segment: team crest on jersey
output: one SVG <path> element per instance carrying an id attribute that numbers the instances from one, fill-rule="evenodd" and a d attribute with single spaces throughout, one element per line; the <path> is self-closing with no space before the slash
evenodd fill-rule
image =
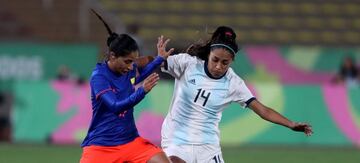
<path id="1" fill-rule="evenodd" d="M 190 83 L 194 85 L 196 85 L 195 79 L 192 79 L 188 81 Z"/>
<path id="2" fill-rule="evenodd" d="M 135 77 L 133 78 L 131 78 L 130 81 L 133 86 L 135 82 Z"/>

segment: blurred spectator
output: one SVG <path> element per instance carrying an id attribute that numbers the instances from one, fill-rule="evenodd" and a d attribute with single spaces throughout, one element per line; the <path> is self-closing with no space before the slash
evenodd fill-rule
<path id="1" fill-rule="evenodd" d="M 12 100 L 11 95 L 7 93 L 1 92 L 0 93 L 0 142 L 3 141 L 10 141 L 11 139 L 11 130 L 10 115 Z"/>
<path id="2" fill-rule="evenodd" d="M 360 81 L 360 77 L 359 70 L 354 61 L 354 59 L 348 56 L 344 58 L 338 73 L 335 78 L 335 82 L 340 84 L 343 83 L 350 87 L 354 87 L 359 85 Z"/>
<path id="3" fill-rule="evenodd" d="M 87 84 L 87 82 L 85 78 L 83 77 L 79 77 L 76 79 L 76 83 L 78 86 L 82 86 Z"/>
<path id="4" fill-rule="evenodd" d="M 77 86 L 82 86 L 87 85 L 87 83 L 86 78 L 85 78 L 81 76 L 75 75 L 77 74 L 72 73 L 68 67 L 64 65 L 61 65 L 58 69 L 58 74 L 57 72 L 56 80 L 62 82 L 73 84 L 75 84 Z"/>
<path id="5" fill-rule="evenodd" d="M 76 78 L 71 72 L 69 68 L 67 66 L 63 65 L 62 65 L 58 68 L 58 72 L 56 78 L 56 79 L 60 81 L 74 81 Z"/>

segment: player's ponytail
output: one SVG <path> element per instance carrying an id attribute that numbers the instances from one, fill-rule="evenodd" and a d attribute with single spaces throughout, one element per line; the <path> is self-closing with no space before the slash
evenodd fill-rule
<path id="1" fill-rule="evenodd" d="M 108 24 L 104 21 L 104 20 L 95 10 L 91 9 L 91 10 L 103 23 L 106 28 L 109 35 L 109 36 L 107 39 L 107 46 L 108 46 L 110 51 L 114 52 L 116 57 L 121 56 L 125 56 L 132 52 L 137 51 L 138 51 L 138 46 L 135 40 L 128 35 L 126 34 L 120 34 L 120 35 L 112 31 Z"/>
<path id="2" fill-rule="evenodd" d="M 106 28 L 108 32 L 109 36 L 107 40 L 107 45 L 110 46 L 111 42 L 117 38 L 118 36 L 118 34 L 113 32 L 109 26 L 104 20 L 95 10 L 91 9 L 91 10 L 102 22 Z"/>

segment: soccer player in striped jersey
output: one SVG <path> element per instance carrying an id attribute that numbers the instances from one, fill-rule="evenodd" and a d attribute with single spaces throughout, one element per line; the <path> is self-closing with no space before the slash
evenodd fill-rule
<path id="1" fill-rule="evenodd" d="M 145 96 L 157 83 L 159 79 L 158 74 L 152 73 L 155 68 L 160 66 L 173 50 L 166 51 L 165 48 L 169 40 L 163 42 L 163 37 L 160 37 L 157 47 L 159 55 L 150 63 L 140 70 L 134 62 L 137 58 L 138 54 L 138 47 L 135 41 L 129 36 L 125 34 L 118 35 L 112 31 L 99 15 L 97 15 L 104 23 L 110 35 L 107 41 L 109 48 L 109 52 L 106 57 L 106 61 L 102 63 L 98 63 L 92 73 L 90 81 L 91 91 L 92 110 L 93 110 L 92 118 L 88 133 L 82 144 L 83 151 L 80 163 L 122 163 L 126 162 L 139 163 L 169 163 L 170 161 L 162 150 L 145 139 L 139 136 L 135 123 L 133 113 L 133 107 L 141 101 Z M 142 87 L 135 89 L 134 85 L 143 81 Z M 137 76 L 137 70 L 140 75 Z"/>
<path id="2" fill-rule="evenodd" d="M 310 125 L 306 123 L 302 123 L 292 122 L 277 112 L 259 102 L 248 89 L 244 82 L 229 66 L 233 61 L 238 49 L 235 39 L 236 35 L 231 28 L 222 26 L 218 28 L 213 34 L 211 39 L 205 45 L 194 45 L 189 48 L 186 53 L 169 56 L 162 67 L 162 71 L 167 72 L 175 78 L 175 83 L 174 92 L 170 108 L 162 126 L 162 147 L 173 163 L 217 163 L 224 162 L 220 148 L 219 131 L 218 125 L 225 107 L 232 102 L 236 102 L 243 107 L 247 107 L 251 109 L 262 118 L 268 121 L 285 126 L 295 131 L 303 132 L 307 135 L 312 135 L 312 129 Z"/>

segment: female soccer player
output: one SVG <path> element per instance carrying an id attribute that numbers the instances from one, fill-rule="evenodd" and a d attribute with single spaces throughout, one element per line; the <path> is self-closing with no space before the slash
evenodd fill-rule
<path id="1" fill-rule="evenodd" d="M 222 26 L 218 28 L 213 34 L 211 39 L 205 45 L 195 45 L 190 47 L 186 53 L 169 56 L 163 66 L 162 71 L 167 72 L 175 78 L 175 85 L 174 92 L 170 109 L 162 125 L 162 148 L 173 163 L 207 163 L 212 162 L 217 163 L 224 162 L 220 148 L 218 124 L 221 118 L 222 112 L 226 106 L 232 102 L 238 103 L 243 107 L 247 107 L 251 109 L 262 118 L 268 121 L 285 126 L 295 131 L 303 132 L 308 136 L 312 134 L 312 129 L 309 124 L 292 122 L 277 112 L 259 102 L 252 94 L 247 87 L 244 82 L 229 66 L 233 61 L 238 49 L 235 39 L 236 35 L 231 28 Z"/>
<path id="2" fill-rule="evenodd" d="M 135 123 L 133 113 L 133 107 L 142 100 L 145 96 L 157 83 L 159 79 L 158 75 L 152 72 L 156 67 L 160 66 L 173 50 L 166 51 L 165 48 L 169 40 L 163 41 L 163 37 L 160 37 L 157 46 L 159 56 L 142 69 L 137 70 L 137 65 L 133 63 L 137 59 L 138 53 L 138 47 L 135 41 L 129 36 L 125 34 L 118 35 L 112 31 L 99 15 L 97 15 L 104 23 L 110 35 L 107 41 L 109 48 L 109 52 L 104 63 L 98 63 L 92 73 L 90 82 L 91 88 L 91 96 L 93 113 L 91 123 L 87 135 L 82 144 L 83 151 L 80 163 L 122 163 L 126 162 L 141 163 L 169 163 L 169 160 L 161 149 L 139 136 Z M 144 80 L 142 86 L 137 89 L 133 86 L 141 81 Z M 139 76 L 136 76 L 138 71 Z"/>

